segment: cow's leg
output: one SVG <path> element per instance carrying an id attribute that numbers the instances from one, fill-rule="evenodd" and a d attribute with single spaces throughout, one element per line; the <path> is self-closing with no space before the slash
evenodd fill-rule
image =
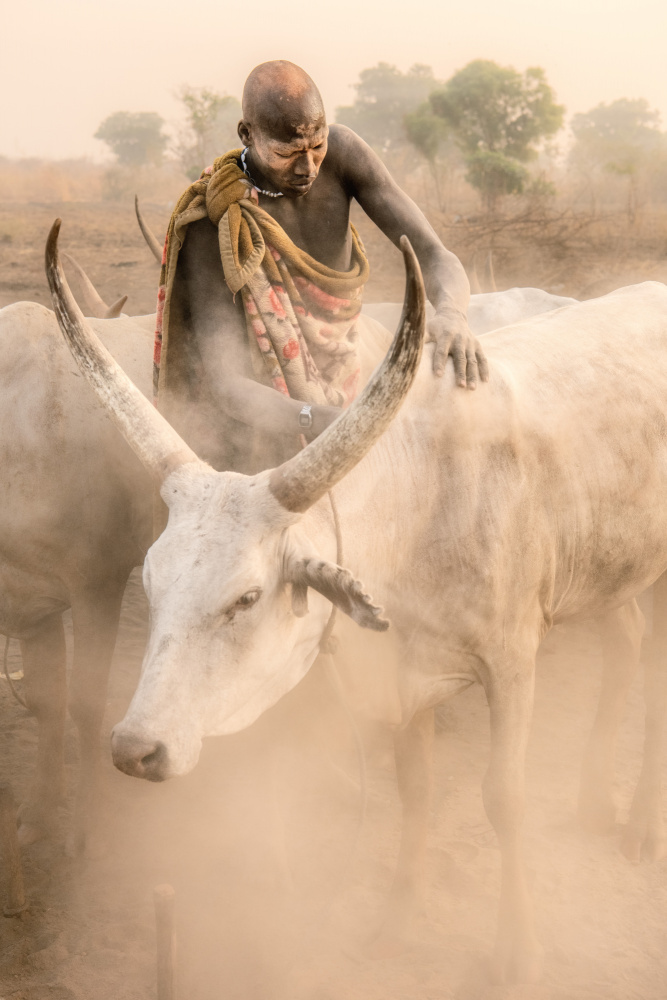
<path id="1" fill-rule="evenodd" d="M 601 691 L 596 718 L 583 761 L 578 807 L 579 820 L 585 828 L 598 833 L 608 832 L 615 822 L 616 814 L 612 792 L 616 736 L 626 708 L 629 689 L 638 667 L 645 621 L 636 601 L 632 601 L 599 619 L 603 658 L 603 673 Z"/>
<path id="2" fill-rule="evenodd" d="M 525 794 L 525 755 L 532 715 L 534 679 L 534 660 L 525 655 L 499 673 L 489 671 L 483 679 L 490 710 L 490 727 L 491 733 L 490 762 L 483 783 L 483 800 L 487 815 L 497 834 L 501 853 L 501 887 L 496 944 L 493 963 L 494 975 L 502 981 L 534 982 L 541 976 L 542 950 L 534 931 L 531 902 L 523 863 L 522 830 Z"/>
<path id="3" fill-rule="evenodd" d="M 72 832 L 68 840 L 68 852 L 72 855 L 87 854 L 94 857 L 99 847 L 95 844 L 96 812 L 99 778 L 100 734 L 105 706 L 109 672 L 117 633 L 125 582 L 97 592 L 91 591 L 76 596 L 72 603 L 74 634 L 74 649 L 69 709 L 79 733 L 80 767 Z"/>
<path id="4" fill-rule="evenodd" d="M 56 825 L 58 807 L 64 804 L 65 792 L 64 749 L 64 733 L 66 714 L 66 651 L 62 618 L 59 613 L 42 620 L 29 638 L 22 639 L 20 643 L 23 663 L 25 701 L 38 723 L 38 746 L 36 779 L 27 801 L 22 805 L 19 816 L 19 838 L 22 844 L 28 844 L 52 833 Z"/>
<path id="5" fill-rule="evenodd" d="M 662 811 L 662 776 L 667 708 L 667 574 L 663 574 L 654 585 L 653 592 L 654 607 L 653 622 L 653 636 L 644 654 L 646 711 L 644 752 L 640 776 L 633 800 L 628 823 L 622 842 L 623 853 L 632 860 L 638 861 L 642 856 L 648 860 L 656 860 L 667 854 L 667 840 Z"/>
<path id="6" fill-rule="evenodd" d="M 423 910 L 424 902 L 426 856 L 429 823 L 432 803 L 433 777 L 434 709 L 429 709 L 416 715 L 406 727 L 394 734 L 394 748 L 398 788 L 402 806 L 402 823 L 400 847 L 395 875 L 389 899 L 387 912 L 379 932 L 369 946 L 369 952 L 378 957 L 394 953 L 410 935 L 413 924 Z"/>

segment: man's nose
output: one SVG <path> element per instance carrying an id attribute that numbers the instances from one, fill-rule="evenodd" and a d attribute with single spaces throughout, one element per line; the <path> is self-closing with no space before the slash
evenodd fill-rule
<path id="1" fill-rule="evenodd" d="M 162 781 L 168 777 L 169 763 L 167 746 L 159 740 L 148 740 L 124 731 L 119 726 L 112 732 L 111 743 L 113 763 L 118 769 L 131 776 L 155 782 Z"/>
<path id="2" fill-rule="evenodd" d="M 309 177 L 315 175 L 316 173 L 314 158 L 311 152 L 308 152 L 298 158 L 295 165 L 295 173 L 300 176 Z"/>

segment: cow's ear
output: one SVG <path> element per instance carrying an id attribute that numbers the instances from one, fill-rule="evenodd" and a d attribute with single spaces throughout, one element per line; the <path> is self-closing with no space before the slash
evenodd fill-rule
<path id="1" fill-rule="evenodd" d="M 389 626 L 389 621 L 381 617 L 382 608 L 374 605 L 370 596 L 364 593 L 362 584 L 354 578 L 350 572 L 337 565 L 315 558 L 298 558 L 289 560 L 287 576 L 292 585 L 292 602 L 294 613 L 300 617 L 308 612 L 307 595 L 308 588 L 312 587 L 340 610 L 349 616 L 360 626 L 378 631 L 385 631 Z"/>

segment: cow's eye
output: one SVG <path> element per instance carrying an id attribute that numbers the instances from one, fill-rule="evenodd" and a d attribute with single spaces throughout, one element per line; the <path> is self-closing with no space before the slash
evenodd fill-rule
<path id="1" fill-rule="evenodd" d="M 240 610 L 246 610 L 255 604 L 261 595 L 262 592 L 260 588 L 255 588 L 243 594 L 236 603 L 236 608 Z"/>

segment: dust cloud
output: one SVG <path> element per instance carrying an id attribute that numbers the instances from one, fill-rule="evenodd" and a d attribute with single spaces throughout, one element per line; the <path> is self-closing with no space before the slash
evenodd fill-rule
<path id="1" fill-rule="evenodd" d="M 23 856 L 30 911 L 23 919 L 0 922 L 0 1000 L 149 1000 L 156 995 L 153 887 L 166 881 L 176 888 L 179 997 L 187 1000 L 575 1000 L 664 1000 L 667 977 L 667 863 L 631 865 L 619 853 L 619 841 L 641 764 L 644 707 L 640 674 L 632 687 L 617 749 L 618 822 L 605 838 L 582 832 L 575 815 L 581 761 L 596 709 L 601 670 L 600 636 L 587 624 L 551 632 L 539 650 L 535 714 L 527 764 L 526 854 L 539 937 L 546 949 L 545 977 L 541 985 L 508 988 L 491 984 L 488 974 L 500 888 L 500 857 L 496 839 L 483 809 L 480 786 L 489 759 L 488 711 L 480 687 L 471 687 L 436 712 L 434 805 L 431 817 L 423 911 L 403 942 L 373 951 L 393 881 L 402 828 L 391 727 L 363 708 L 383 701 L 383 664 L 369 660 L 341 697 L 322 660 L 290 694 L 245 732 L 205 741 L 200 761 L 192 774 L 160 784 L 138 781 L 113 770 L 108 747 L 111 728 L 122 719 L 137 684 L 147 632 L 147 606 L 137 570 L 127 588 L 113 665 L 102 739 L 100 835 L 87 858 L 68 858 L 64 852 L 79 761 L 74 727 L 68 722 L 66 747 L 69 794 L 55 837 L 24 848 Z M 462 214 L 433 210 L 433 226 L 487 289 L 491 261 L 498 286 L 532 285 L 583 298 L 644 277 L 667 278 L 664 250 L 667 217 L 661 205 L 624 229 L 617 178 L 609 181 L 608 211 L 578 220 L 569 211 L 579 195 L 568 188 L 569 205 L 542 215 L 532 206 L 489 234 L 460 172 L 449 189 Z M 13 192 L 0 205 L 0 306 L 24 298 L 50 305 L 43 275 L 43 239 L 55 215 L 64 215 L 63 239 L 109 303 L 129 292 L 128 312 L 153 313 L 158 272 L 136 228 L 130 201 L 102 202 L 103 179 L 92 169 L 21 167 L 1 164 Z M 34 778 L 37 727 L 0 679 L 0 752 L 3 774 L 23 800 Z M 404 288 L 400 255 L 365 219 L 355 216 L 373 265 L 368 301 L 399 301 Z M 161 196 L 145 206 L 146 215 L 160 241 L 183 177 L 161 179 Z M 270 450 L 252 461 L 267 468 L 282 457 Z M 410 176 L 418 201 L 429 175 Z M 11 645 L 10 671 L 21 668 L 17 644 Z M 210 428 L 208 453 L 214 454 L 218 435 Z M 247 439 L 242 428 L 233 448 L 243 450 Z M 45 205 L 33 192 L 48 190 Z"/>
<path id="2" fill-rule="evenodd" d="M 303 683 L 254 726 L 236 736 L 206 740 L 198 767 L 188 776 L 155 786 L 117 773 L 104 754 L 102 837 L 94 860 L 65 859 L 60 838 L 24 849 L 24 863 L 31 913 L 21 922 L 5 920 L 1 926 L 3 994 L 25 1000 L 122 1000 L 155 996 L 153 886 L 167 880 L 176 888 L 179 996 L 200 1000 L 271 998 L 278 1000 L 362 1000 L 506 997 L 506 989 L 489 984 L 485 963 L 492 944 L 499 886 L 499 852 L 481 803 L 480 786 L 488 755 L 488 712 L 480 689 L 473 688 L 446 704 L 437 715 L 435 801 L 428 855 L 426 907 L 407 947 L 379 960 L 368 957 L 367 947 L 381 922 L 398 852 L 400 818 L 389 730 L 362 717 L 357 720 L 365 747 L 368 789 L 365 822 L 356 846 L 362 804 L 359 766 L 351 724 L 324 671 L 316 666 Z M 598 637 L 583 626 L 550 635 L 540 651 L 535 719 L 528 758 L 527 855 L 540 935 L 548 953 L 546 982 L 520 995 L 542 998 L 660 998 L 664 989 L 664 864 L 632 866 L 618 853 L 618 835 L 602 838 L 582 833 L 574 816 L 580 762 L 595 709 L 600 670 Z M 146 630 L 145 599 L 137 573 L 127 589 L 102 742 L 106 747 L 111 726 L 123 716 L 137 681 Z M 34 768 L 35 726 L 2 685 L 2 755 L 17 794 L 26 793 Z M 633 689 L 617 755 L 620 818 L 626 813 L 640 764 L 643 705 L 639 680 Z M 76 741 L 71 727 L 68 733 L 68 769 L 72 781 L 77 767 Z M 63 831 L 72 817 L 62 814 Z"/>
<path id="3" fill-rule="evenodd" d="M 480 784 L 488 759 L 488 713 L 481 690 L 473 687 L 438 710 L 435 742 L 435 800 L 429 841 L 425 908 L 406 945 L 374 958 L 371 941 L 382 923 L 398 853 L 401 821 L 390 728 L 357 711 L 354 716 L 365 750 L 367 801 L 349 713 L 320 663 L 279 705 L 244 733 L 205 741 L 200 763 L 189 776 L 156 785 L 129 778 L 112 769 L 108 750 L 110 729 L 123 716 L 136 686 L 147 629 L 146 603 L 137 571 L 128 586 L 113 668 L 103 736 L 101 837 L 90 860 L 65 858 L 62 843 L 72 821 L 72 791 L 56 838 L 24 849 L 25 878 L 32 910 L 23 920 L 0 923 L 0 994 L 23 1000 L 147 1000 L 155 995 L 155 936 L 152 889 L 167 881 L 177 890 L 178 994 L 191 1000 L 400 1000 L 506 998 L 507 990 L 489 983 L 487 963 L 493 940 L 500 881 L 498 844 L 482 807 Z M 544 983 L 516 994 L 542 1000 L 663 997 L 665 973 L 665 864 L 632 866 L 618 853 L 619 827 L 603 838 L 582 833 L 575 817 L 579 768 L 595 711 L 600 675 L 600 637 L 581 626 L 549 635 L 539 654 L 536 713 L 528 758 L 526 846 L 539 934 L 548 956 Z M 0 681 L 2 767 L 20 799 L 26 796 L 35 771 L 36 726 Z M 617 752 L 619 819 L 624 822 L 640 766 L 643 707 L 640 677 L 633 688 Z M 130 208 L 117 235 L 122 259 L 138 262 L 102 288 L 106 298 L 155 281 L 155 267 L 133 230 Z M 401 274 L 374 243 L 386 299 L 401 297 Z M 382 676 L 383 664 L 367 662 L 357 685 L 368 693 Z M 78 769 L 76 737 L 68 725 L 67 756 L 70 791 Z M 95 250 L 92 239 L 82 255 L 101 271 L 109 249 Z M 86 218 L 79 207 L 73 213 L 83 238 Z M 20 667 L 17 646 L 12 647 L 10 670 Z M 349 692 L 343 700 L 359 708 Z"/>

